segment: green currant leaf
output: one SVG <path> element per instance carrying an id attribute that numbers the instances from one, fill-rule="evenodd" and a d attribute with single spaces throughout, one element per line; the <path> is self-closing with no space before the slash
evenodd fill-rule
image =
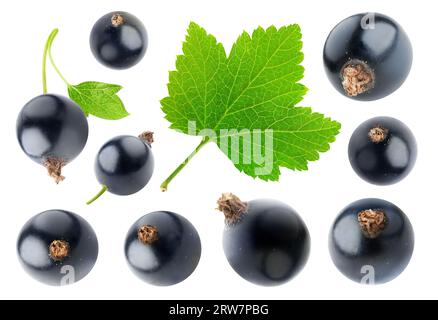
<path id="1" fill-rule="evenodd" d="M 319 157 L 319 153 L 329 150 L 329 143 L 333 142 L 340 129 L 340 124 L 318 113 L 313 113 L 311 109 L 296 106 L 303 98 L 307 91 L 306 87 L 299 83 L 304 74 L 301 34 L 300 27 L 295 24 L 278 29 L 272 26 L 266 29 L 259 27 L 251 35 L 245 32 L 235 42 L 228 57 L 223 46 L 215 38 L 195 23 L 191 23 L 183 47 L 183 54 L 177 57 L 176 70 L 169 73 L 168 96 L 161 101 L 165 117 L 171 123 L 170 128 L 189 134 L 203 137 L 201 144 L 169 177 L 162 185 L 163 190 L 167 188 L 168 183 L 176 176 L 184 165 L 208 142 L 215 142 L 239 170 L 252 177 L 256 177 L 266 180 L 278 180 L 281 166 L 294 170 L 307 170 L 308 161 L 316 161 Z"/>
<path id="2" fill-rule="evenodd" d="M 117 94 L 122 88 L 121 86 L 117 85 L 98 82 L 84 82 L 77 85 L 68 85 L 68 91 L 70 98 L 76 102 L 82 108 L 86 115 L 92 115 L 103 119 L 112 120 L 117 120 L 125 117 L 129 115 L 125 108 L 123 103 Z"/>

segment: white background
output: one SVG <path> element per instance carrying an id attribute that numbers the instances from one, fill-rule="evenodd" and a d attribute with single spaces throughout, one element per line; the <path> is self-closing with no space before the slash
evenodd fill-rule
<path id="1" fill-rule="evenodd" d="M 436 271 L 438 263 L 437 237 L 438 215 L 436 208 L 437 151 L 436 56 L 434 1 L 413 2 L 372 0 L 364 1 L 228 1 L 112 1 L 56 1 L 41 0 L 37 1 L 8 1 L 2 10 L 1 87 L 1 167 L 0 298 L 77 298 L 170 299 L 195 298 L 219 299 L 392 298 L 438 298 L 438 276 Z M 181 51 L 181 44 L 190 21 L 195 21 L 217 37 L 228 51 L 236 38 L 243 30 L 251 31 L 258 26 L 281 25 L 296 23 L 302 26 L 306 70 L 303 82 L 310 90 L 302 104 L 342 122 L 342 131 L 328 153 L 324 153 L 319 161 L 311 163 L 308 173 L 283 170 L 280 183 L 265 183 L 240 174 L 213 144 L 207 146 L 171 184 L 167 193 L 160 193 L 159 184 L 199 142 L 199 138 L 186 136 L 169 130 L 158 101 L 165 96 L 168 71 L 174 68 L 175 58 Z M 73 83 L 95 80 L 124 85 L 121 96 L 132 116 L 114 123 L 89 117 L 90 132 L 88 144 L 82 154 L 64 170 L 68 179 L 58 186 L 47 176 L 45 170 L 27 158 L 20 149 L 15 137 L 15 121 L 20 108 L 31 98 L 41 93 L 41 55 L 46 38 L 53 27 L 61 28 L 53 49 L 55 59 L 68 80 Z M 223 223 L 222 215 L 215 210 L 217 197 L 230 190 L 245 200 L 260 198 L 275 198 L 288 203 L 300 213 L 309 228 L 312 239 L 311 255 L 305 269 L 292 281 L 280 287 L 270 288 L 259 287 L 246 282 L 233 272 L 223 255 L 221 242 Z M 322 51 L 325 39 L 334 25 L 350 15 L 369 11 L 384 13 L 396 19 L 410 36 L 414 50 L 414 63 L 408 79 L 400 89 L 387 98 L 373 102 L 357 102 L 341 96 L 327 80 L 322 63 Z M 341 209 L 352 201 L 367 197 L 379 197 L 395 203 L 409 216 L 416 233 L 416 247 L 412 261 L 403 274 L 391 283 L 374 287 L 363 286 L 352 282 L 339 273 L 332 263 L 327 248 L 328 232 L 332 222 Z M 60 288 L 49 287 L 35 281 L 24 272 L 16 257 L 16 239 L 23 224 L 36 213 L 55 208 L 70 210 L 84 216 L 96 231 L 100 246 L 99 257 L 95 267 L 87 277 L 74 285 Z M 123 252 L 125 234 L 133 222 L 141 216 L 154 210 L 171 210 L 184 215 L 196 226 L 201 236 L 203 251 L 199 267 L 189 279 L 176 286 L 164 288 L 152 287 L 136 278 L 127 267 Z M 364 120 L 379 115 L 389 115 L 400 119 L 412 129 L 418 141 L 419 155 L 416 166 L 410 175 L 400 183 L 390 187 L 378 187 L 365 183 L 352 170 L 347 159 L 347 144 L 352 131 Z M 85 206 L 85 201 L 100 189 L 93 172 L 94 157 L 99 147 L 108 139 L 119 134 L 137 134 L 147 129 L 155 131 L 154 153 L 156 160 L 156 168 L 153 178 L 144 190 L 130 197 L 120 197 L 107 194 L 92 206 Z M 137 66 L 126 71 L 113 71 L 102 66 L 92 56 L 88 42 L 89 33 L 95 21 L 104 14 L 114 10 L 123 10 L 135 14 L 144 22 L 149 34 L 149 48 L 144 60 Z M 50 92 L 66 94 L 66 89 L 61 80 L 50 70 L 48 83 Z"/>

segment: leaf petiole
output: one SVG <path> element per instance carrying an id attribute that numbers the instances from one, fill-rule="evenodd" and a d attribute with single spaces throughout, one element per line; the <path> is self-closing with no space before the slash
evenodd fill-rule
<path id="1" fill-rule="evenodd" d="M 161 190 L 163 192 L 167 191 L 169 183 L 178 175 L 180 171 L 182 171 L 189 161 L 210 141 L 210 137 L 204 137 L 201 142 L 189 156 L 178 166 L 160 186 Z"/>

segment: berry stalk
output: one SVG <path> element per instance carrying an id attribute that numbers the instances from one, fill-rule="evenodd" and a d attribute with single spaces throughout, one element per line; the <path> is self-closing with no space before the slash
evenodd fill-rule
<path id="1" fill-rule="evenodd" d="M 108 187 L 104 185 L 103 185 L 101 189 L 96 196 L 95 196 L 85 204 L 89 205 L 91 204 L 97 200 L 104 194 L 108 191 Z"/>
<path id="2" fill-rule="evenodd" d="M 48 90 L 47 89 L 47 71 L 46 73 L 47 59 L 51 46 L 55 37 L 58 32 L 58 29 L 54 29 L 50 34 L 46 42 L 44 49 L 43 58 L 42 71 L 42 75 L 43 93 L 47 95 Z"/>
<path id="3" fill-rule="evenodd" d="M 47 60 L 49 59 L 52 66 L 58 75 L 63 81 L 66 85 L 70 87 L 71 86 L 70 84 L 63 75 L 60 71 L 55 62 L 52 55 L 52 51 L 51 51 L 53 43 L 59 31 L 59 29 L 55 28 L 50 34 L 46 42 L 43 55 L 42 76 L 43 90 L 43 94 L 47 94 L 48 91 L 47 86 L 47 71 L 46 73 L 47 66 Z"/>

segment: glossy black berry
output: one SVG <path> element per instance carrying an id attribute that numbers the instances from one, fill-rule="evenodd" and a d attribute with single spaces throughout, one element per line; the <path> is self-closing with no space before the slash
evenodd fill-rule
<path id="1" fill-rule="evenodd" d="M 84 278 L 92 269 L 97 259 L 98 253 L 98 242 L 95 234 L 91 226 L 81 217 L 71 212 L 60 210 L 49 210 L 35 216 L 26 223 L 22 229 L 18 238 L 17 249 L 20 262 L 28 274 L 37 280 L 46 284 L 56 286 L 72 284 Z"/>
<path id="2" fill-rule="evenodd" d="M 61 169 L 67 164 L 79 155 L 84 148 L 88 138 L 88 124 L 86 116 L 80 107 L 73 101 L 63 96 L 51 94 L 44 94 L 33 99 L 24 106 L 18 116 L 16 127 L 18 141 L 22 149 L 29 158 L 47 168 L 50 176 L 54 178 L 57 183 L 64 179 L 61 173 Z"/>
<path id="3" fill-rule="evenodd" d="M 102 146 L 97 155 L 95 162 L 95 173 L 98 181 L 103 187 L 102 191 L 94 198 L 87 203 L 90 204 L 107 191 L 117 195 L 130 195 L 139 191 L 145 187 L 152 176 L 154 169 L 154 158 L 151 149 L 151 144 L 153 141 L 153 132 L 146 132 L 138 137 L 124 135 L 116 137 L 110 140 Z"/>
<path id="4" fill-rule="evenodd" d="M 415 163 L 417 155 L 417 148 L 416 141 L 412 133 L 407 126 L 400 121 L 396 119 L 388 117 L 377 117 L 368 120 L 361 124 L 354 132 L 350 140 L 348 149 L 349 159 L 352 167 L 361 178 L 371 183 L 378 185 L 388 185 L 396 183 L 406 177 L 412 169 Z"/>
<path id="5" fill-rule="evenodd" d="M 201 255 L 201 242 L 197 231 L 191 223 L 183 217 L 175 213 L 166 211 L 159 211 L 150 213 L 137 220 L 130 229 L 127 235 L 125 243 L 125 256 L 132 271 L 142 280 L 156 286 L 170 286 L 181 282 L 190 276 L 196 268 L 199 262 Z"/>
<path id="6" fill-rule="evenodd" d="M 306 226 L 300 217 L 292 208 L 285 204 L 274 200 L 255 200 L 248 202 L 243 202 L 233 194 L 223 194 L 218 201 L 218 209 L 224 213 L 226 225 L 223 235 L 223 249 L 230 265 L 239 275 L 248 281 L 259 285 L 270 286 L 280 285 L 290 280 L 301 271 L 308 259 L 310 248 L 310 237 Z"/>
<path id="7" fill-rule="evenodd" d="M 411 258 L 414 247 L 414 231 L 408 218 L 398 207 L 391 203 L 380 199 L 364 199 L 355 202 L 344 208 L 335 221 L 330 232 L 329 241 L 329 248 L 332 259 L 337 268 L 347 277 L 354 281 L 366 284 L 375 284 L 384 283 L 394 279 L 406 268 Z"/>
<path id="8" fill-rule="evenodd" d="M 148 42 L 148 38 L 146 30 L 142 22 L 133 15 L 126 12 L 111 12 L 100 18 L 95 24 L 92 29 L 90 37 L 90 46 L 95 58 L 105 66 L 116 69 L 127 69 L 137 64 L 142 59 L 146 52 Z"/>
<path id="9" fill-rule="evenodd" d="M 405 32 L 399 24 L 389 17 L 376 13 L 354 15 L 342 21 L 332 30 L 327 39 L 324 47 L 323 58 L 327 75 L 335 88 L 344 95 L 357 100 L 374 100 L 382 98 L 397 90 L 403 83 L 410 72 L 413 56 L 411 43 Z"/>

